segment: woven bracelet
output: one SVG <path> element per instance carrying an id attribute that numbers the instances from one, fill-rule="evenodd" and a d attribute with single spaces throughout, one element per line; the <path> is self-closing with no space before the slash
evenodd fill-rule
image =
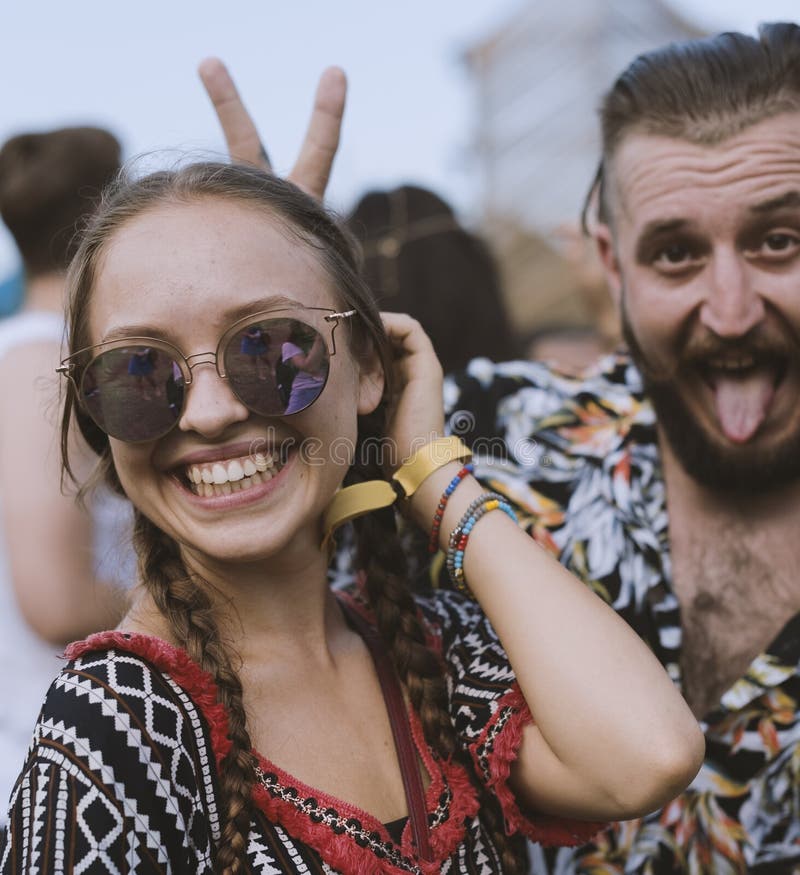
<path id="1" fill-rule="evenodd" d="M 507 514 L 512 520 L 517 521 L 516 514 L 507 500 L 497 493 L 487 492 L 473 501 L 450 536 L 446 560 L 446 565 L 449 576 L 456 589 L 463 592 L 469 592 L 464 575 L 463 564 L 464 554 L 471 531 L 478 520 L 490 511 L 498 509 Z"/>
<path id="2" fill-rule="evenodd" d="M 473 473 L 475 467 L 470 463 L 464 465 L 447 486 L 441 497 L 434 515 L 428 547 L 429 553 L 433 554 L 438 550 L 439 534 L 442 520 L 445 509 L 450 497 L 457 487 L 467 475 Z"/>

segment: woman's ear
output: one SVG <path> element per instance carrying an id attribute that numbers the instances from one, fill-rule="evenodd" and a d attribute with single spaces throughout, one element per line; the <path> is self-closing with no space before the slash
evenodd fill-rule
<path id="1" fill-rule="evenodd" d="M 385 375 L 379 358 L 373 351 L 360 367 L 359 378 L 357 414 L 365 415 L 373 412 L 381 401 L 385 385 Z"/>

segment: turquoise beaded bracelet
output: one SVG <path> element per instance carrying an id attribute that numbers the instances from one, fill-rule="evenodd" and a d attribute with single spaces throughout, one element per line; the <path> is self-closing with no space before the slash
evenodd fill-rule
<path id="1" fill-rule="evenodd" d="M 463 592 L 468 592 L 463 569 L 464 554 L 470 534 L 478 520 L 490 511 L 500 509 L 514 521 L 517 522 L 516 514 L 507 500 L 497 493 L 487 492 L 480 496 L 472 502 L 456 527 L 451 533 L 446 558 L 446 566 L 451 580 L 456 589 Z"/>

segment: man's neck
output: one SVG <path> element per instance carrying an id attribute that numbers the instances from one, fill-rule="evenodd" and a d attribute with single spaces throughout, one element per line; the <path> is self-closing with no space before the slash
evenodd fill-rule
<path id="1" fill-rule="evenodd" d="M 661 434 L 660 440 L 666 489 L 673 588 L 681 606 L 683 687 L 685 696 L 696 715 L 702 717 L 718 704 L 720 696 L 744 673 L 754 658 L 770 645 L 788 621 L 800 611 L 800 587 L 793 571 L 800 562 L 800 540 L 796 535 L 800 518 L 800 483 L 793 483 L 761 495 L 737 496 L 714 490 L 697 482 L 684 469 Z"/>
<path id="2" fill-rule="evenodd" d="M 27 280 L 23 309 L 27 311 L 39 311 L 62 312 L 64 305 L 64 275 L 59 273 L 52 273 L 35 276 Z"/>

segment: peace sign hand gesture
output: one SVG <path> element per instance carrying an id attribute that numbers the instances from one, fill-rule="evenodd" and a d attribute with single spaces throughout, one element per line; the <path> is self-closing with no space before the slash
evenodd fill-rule
<path id="1" fill-rule="evenodd" d="M 318 200 L 323 200 L 338 146 L 345 101 L 347 84 L 344 73 L 339 67 L 329 67 L 322 73 L 317 88 L 312 112 L 300 153 L 288 179 Z M 255 165 L 267 170 L 271 169 L 269 158 L 259 136 L 255 123 L 246 109 L 233 80 L 222 61 L 214 57 L 203 60 L 199 67 L 199 75 L 214 107 L 223 130 L 231 160 Z"/>

